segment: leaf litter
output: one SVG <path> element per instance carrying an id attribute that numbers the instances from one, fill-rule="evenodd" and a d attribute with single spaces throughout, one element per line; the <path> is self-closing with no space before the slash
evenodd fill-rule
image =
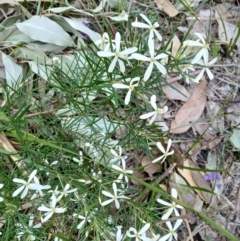
<path id="1" fill-rule="evenodd" d="M 227 122 L 231 122 L 231 127 L 235 128 L 230 139 L 235 148 L 239 150 L 239 132 L 238 127 L 239 123 L 239 112 L 238 103 L 234 103 L 226 109 L 223 102 L 232 91 L 239 93 L 238 87 L 231 85 L 231 83 L 222 83 L 221 89 L 217 88 L 218 84 L 218 79 L 208 82 L 203 77 L 201 83 L 193 87 L 194 91 L 189 90 L 191 87 L 185 85 L 181 80 L 161 86 L 168 102 L 172 102 L 170 110 L 176 113 L 173 118 L 165 119 L 166 129 L 170 129 L 170 134 L 178 140 L 175 145 L 175 149 L 180 142 L 187 139 L 191 136 L 191 140 L 188 146 L 181 149 L 173 158 L 177 159 L 182 166 L 167 171 L 157 164 L 153 164 L 148 157 L 136 157 L 134 163 L 130 168 L 142 167 L 143 171 L 135 171 L 134 176 L 144 180 L 150 180 L 161 175 L 165 172 L 166 176 L 170 176 L 171 185 L 178 189 L 183 201 L 193 206 L 201 212 L 208 214 L 207 208 L 204 205 L 214 209 L 218 214 L 216 220 L 223 225 L 228 221 L 227 213 L 222 212 L 218 206 L 218 201 L 213 194 L 215 188 L 209 182 L 204 179 L 204 173 L 193 169 L 199 169 L 198 160 L 197 156 L 202 150 L 215 151 L 214 168 L 210 168 L 206 158 L 204 167 L 208 169 L 228 169 L 229 174 L 223 180 L 223 184 L 226 188 L 222 186 L 223 196 L 227 196 L 230 202 L 235 202 L 233 206 L 237 208 L 238 213 L 235 217 L 231 218 L 226 228 L 236 234 L 240 228 L 234 221 L 239 222 L 239 217 L 240 190 L 238 185 L 240 185 L 240 167 L 239 163 L 235 162 L 228 166 L 223 168 L 221 157 L 219 154 L 221 150 L 218 145 L 220 144 L 223 138 L 219 134 L 223 134 Z M 214 10 L 215 14 L 209 9 L 200 11 L 198 15 L 199 19 L 195 18 L 194 19 L 188 18 L 188 23 L 190 28 L 190 33 L 198 32 L 207 34 L 209 30 L 206 26 L 210 27 L 215 19 L 218 25 L 217 38 L 223 45 L 230 44 L 237 34 L 237 25 L 228 22 L 227 10 L 217 5 Z M 44 36 L 36 30 L 34 36 L 28 34 L 28 28 L 23 24 L 16 23 L 16 26 L 24 33 L 37 40 L 42 40 L 42 42 L 54 44 L 67 47 L 74 44 L 67 32 L 62 32 L 62 28 L 57 28 L 58 36 L 57 43 L 54 36 Z M 170 1 L 166 0 L 161 1 L 155 0 L 157 8 L 171 17 L 177 16 L 179 12 Z M 223 241 L 209 225 L 204 229 L 199 231 L 202 240 L 207 240 L 207 236 L 213 239 L 218 238 Z M 20 67 L 13 63 L 12 58 L 10 64 L 3 61 L 5 71 L 12 67 L 19 77 L 21 72 Z M 117 130 L 117 138 L 122 139 L 126 136 L 126 131 L 123 126 Z M 79 22 L 75 20 L 65 19 L 70 25 L 72 29 L 79 30 L 76 26 Z M 179 47 L 179 43 L 177 39 L 173 42 L 172 55 L 176 54 Z M 195 145 L 196 135 L 192 135 L 194 128 L 199 135 L 203 135 L 201 140 Z M 39 25 L 45 18 L 35 16 L 24 23 L 26 24 L 37 18 Z M 14 150 L 9 141 L 4 141 L 8 147 L 3 146 L 7 151 Z M 99 38 L 98 34 L 91 31 L 89 34 L 94 41 Z M 105 1 L 91 12 L 98 12 L 103 9 Z M 56 9 L 51 11 L 77 11 L 71 7 L 64 9 Z M 189 158 L 185 158 L 184 154 L 193 144 L 194 146 L 189 154 Z M 6 72 L 6 79 L 10 84 L 13 78 Z M 240 39 L 238 38 L 236 45 L 239 52 L 240 48 Z M 217 84 L 212 87 L 214 91 L 209 95 L 209 90 L 213 83 Z M 132 184 L 138 186 L 139 184 L 131 179 Z M 197 226 L 199 221 L 195 219 L 193 222 Z M 240 73 L 238 68 L 233 74 Z M 147 201 L 147 194 L 142 200 Z M 13 0 L 12 4 L 19 4 Z M 219 114 L 218 120 L 214 117 Z M 235 181 L 234 187 L 230 186 Z M 233 98 L 229 101 L 236 101 Z M 186 187 L 187 183 L 191 187 Z M 219 149 L 218 154 L 215 150 Z M 228 181 L 227 186 L 224 182 Z M 215 69 L 221 72 L 221 69 Z M 227 114 L 223 114 L 225 110 Z M 126 150 L 124 154 L 128 154 Z M 49 19 L 46 21 L 53 21 Z"/>

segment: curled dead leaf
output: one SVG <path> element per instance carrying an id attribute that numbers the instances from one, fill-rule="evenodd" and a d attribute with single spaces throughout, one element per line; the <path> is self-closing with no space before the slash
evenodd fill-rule
<path id="1" fill-rule="evenodd" d="M 141 161 L 142 163 L 143 168 L 144 166 L 144 171 L 151 177 L 156 173 L 161 171 L 161 165 L 160 165 L 157 163 L 152 163 L 152 161 L 148 159 L 146 158 L 148 157 L 143 157 Z"/>

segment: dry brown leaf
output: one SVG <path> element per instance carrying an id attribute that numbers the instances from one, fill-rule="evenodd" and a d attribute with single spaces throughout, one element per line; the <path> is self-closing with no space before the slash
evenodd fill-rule
<path id="1" fill-rule="evenodd" d="M 218 6 L 216 9 L 215 13 L 215 17 L 218 23 L 218 35 L 221 42 L 228 44 L 230 44 L 231 40 L 233 42 L 237 36 L 238 32 L 238 27 L 235 25 L 226 21 L 226 15 L 221 12 L 225 10 L 223 10 Z M 238 49 L 239 53 L 240 51 L 240 38 L 237 39 L 236 45 Z"/>
<path id="2" fill-rule="evenodd" d="M 180 109 L 177 113 L 175 117 L 175 120 L 172 121 L 170 131 L 172 133 L 182 133 L 187 131 L 193 124 L 190 124 L 198 120 L 202 113 L 204 109 L 206 102 L 206 98 L 207 82 L 203 76 L 202 82 L 197 86 L 197 87 L 193 94 L 188 100 Z"/>
<path id="3" fill-rule="evenodd" d="M 172 180 L 174 188 L 177 189 L 179 197 L 180 197 L 182 201 L 192 206 L 194 205 L 196 201 L 196 197 L 198 197 L 192 189 L 188 187 L 185 186 L 187 186 L 187 182 L 186 181 L 182 176 L 175 172 L 172 172 L 170 179 Z"/>
<path id="4" fill-rule="evenodd" d="M 198 17 L 191 17 L 187 18 L 189 28 L 190 27 L 191 27 L 190 31 L 191 35 L 194 35 L 194 33 L 201 33 L 206 34 L 209 30 L 209 26 L 211 26 L 211 22 L 213 17 L 213 11 L 209 10 L 200 10 L 199 15 Z"/>
<path id="5" fill-rule="evenodd" d="M 192 174 L 191 170 L 185 169 L 177 168 L 178 171 L 183 178 L 187 181 L 190 186 L 198 186 L 192 175 Z M 183 166 L 187 167 L 191 167 L 189 162 L 191 161 L 189 159 L 185 159 L 183 162 Z M 197 190 L 195 190 L 202 199 L 205 200 L 203 195 L 201 191 Z"/>
<path id="6" fill-rule="evenodd" d="M 177 52 L 179 49 L 181 45 L 181 43 L 177 35 L 174 35 L 174 36 L 170 43 L 168 44 L 167 49 L 168 51 L 172 46 L 172 50 L 171 52 L 173 57 L 175 57 Z"/>
<path id="7" fill-rule="evenodd" d="M 162 166 L 157 163 L 151 163 L 153 162 L 145 157 L 143 157 L 141 161 L 142 163 L 143 168 L 144 166 L 144 170 L 147 174 L 148 172 L 148 174 L 151 178 L 155 173 L 160 172 L 161 168 L 161 167 Z"/>
<path id="8" fill-rule="evenodd" d="M 173 100 L 180 100 L 185 102 L 189 99 L 190 95 L 188 91 L 187 91 L 185 87 L 176 82 L 174 82 L 170 84 L 172 85 L 166 85 L 162 87 L 162 89 L 168 99 Z"/>
<path id="9" fill-rule="evenodd" d="M 177 15 L 178 13 L 178 12 L 171 2 L 168 0 L 155 0 L 155 2 L 159 10 L 164 12 L 170 16 L 171 17 L 173 17 Z"/>
<path id="10" fill-rule="evenodd" d="M 192 173 L 192 176 L 194 180 L 197 184 L 198 187 L 203 188 L 207 190 L 212 191 L 212 190 L 209 183 L 205 181 L 203 176 L 201 172 L 197 171 L 190 172 Z M 201 191 L 203 198 L 204 196 L 203 200 L 207 203 L 209 204 L 211 201 L 213 196 L 214 195 L 208 192 Z M 196 166 L 189 158 L 189 161 L 190 167 L 194 168 L 198 168 L 198 166 Z"/>
<path id="11" fill-rule="evenodd" d="M 15 149 L 4 134 L 2 134 L 4 133 L 0 134 L 0 144 L 5 150 L 13 153 L 17 153 L 17 151 Z M 24 163 L 18 159 L 15 155 L 10 155 L 11 158 L 15 163 L 18 167 L 20 167 L 24 166 Z"/>

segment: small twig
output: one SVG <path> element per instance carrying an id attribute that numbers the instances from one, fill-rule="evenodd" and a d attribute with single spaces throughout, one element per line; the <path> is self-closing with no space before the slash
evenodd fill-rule
<path id="1" fill-rule="evenodd" d="M 169 175 L 176 166 L 178 164 L 175 163 L 173 164 L 171 164 L 169 168 L 157 179 L 157 183 L 160 183 L 165 177 Z"/>
<path id="2" fill-rule="evenodd" d="M 35 116 L 44 115 L 48 114 L 53 113 L 56 111 L 54 110 L 48 110 L 50 111 L 46 111 L 34 113 L 26 115 L 25 114 L 25 118 L 30 118 Z"/>

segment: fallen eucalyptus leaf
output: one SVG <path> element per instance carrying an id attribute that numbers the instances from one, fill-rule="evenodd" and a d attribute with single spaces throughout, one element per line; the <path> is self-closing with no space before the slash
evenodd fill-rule
<path id="1" fill-rule="evenodd" d="M 65 19 L 71 27 L 75 29 L 84 33 L 89 36 L 90 39 L 94 42 L 98 40 L 99 39 L 101 39 L 101 35 L 98 33 L 92 30 L 86 26 L 84 25 L 84 21 L 87 21 L 84 19 L 76 19 L 72 18 L 72 19 L 64 17 L 62 18 Z"/>
<path id="2" fill-rule="evenodd" d="M 10 87 L 14 89 L 15 85 L 21 81 L 23 76 L 22 75 L 22 67 L 16 64 L 14 60 L 9 56 L 3 53 L 2 54 L 2 61 L 4 65 L 5 69 L 6 79 L 7 83 Z"/>
<path id="3" fill-rule="evenodd" d="M 233 132 L 232 136 L 231 134 L 230 140 L 232 144 L 235 148 L 240 149 L 240 130 L 235 129 Z"/>
<path id="4" fill-rule="evenodd" d="M 124 11 L 122 11 L 122 13 L 120 15 L 112 17 L 109 16 L 109 18 L 115 21 L 119 22 L 124 21 L 128 21 L 128 14 Z"/>
<path id="5" fill-rule="evenodd" d="M 40 41 L 47 43 L 52 43 L 61 46 L 74 46 L 74 43 L 72 39 L 69 35 L 63 28 L 53 21 L 48 18 L 44 16 L 34 16 L 29 19 L 21 23 L 17 23 L 16 25 L 20 31 L 21 31 L 32 38 L 32 39 Z"/>
<path id="6" fill-rule="evenodd" d="M 194 126 L 194 122 L 198 120 L 202 113 L 205 107 L 206 102 L 206 98 L 207 82 L 204 77 L 202 81 L 197 87 L 193 94 L 188 100 L 180 109 L 177 113 L 175 117 L 175 120 L 172 121 L 171 126 L 170 132 L 173 133 L 181 133 L 186 132 L 193 124 Z"/>
<path id="7" fill-rule="evenodd" d="M 24 59 L 30 59 L 36 62 L 36 63 L 45 64 L 51 64 L 52 62 L 53 61 L 42 52 L 38 50 L 28 48 L 24 47 L 22 47 L 17 50 L 21 51 L 21 55 L 18 56 L 18 58 L 20 57 Z"/>

